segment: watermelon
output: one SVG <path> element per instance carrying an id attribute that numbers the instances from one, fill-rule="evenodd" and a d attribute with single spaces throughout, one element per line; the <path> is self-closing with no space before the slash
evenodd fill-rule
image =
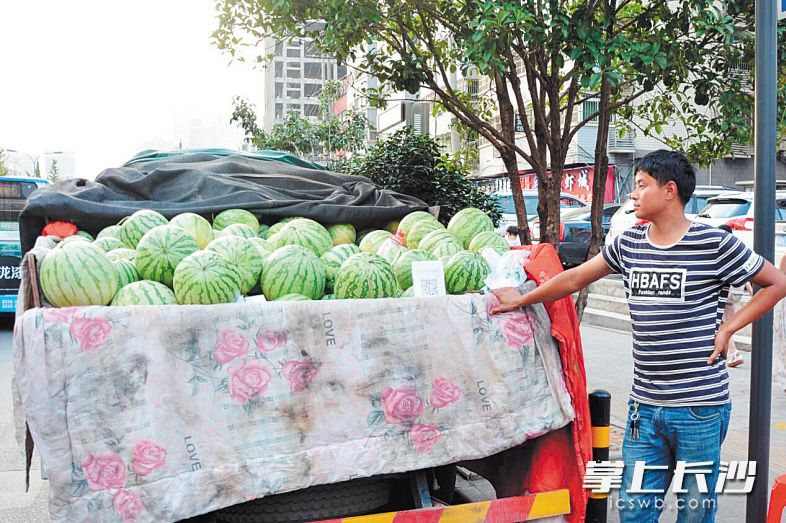
<path id="1" fill-rule="evenodd" d="M 96 239 L 101 239 L 107 237 L 112 237 L 120 240 L 120 235 L 121 227 L 118 225 L 112 225 L 107 227 L 100 231 L 96 237 Z"/>
<path id="2" fill-rule="evenodd" d="M 332 249 L 322 255 L 321 258 L 326 271 L 326 284 L 325 286 L 327 290 L 332 290 L 335 277 L 343 262 L 351 256 L 361 252 L 359 247 L 353 244 L 342 244 L 332 248 Z"/>
<path id="3" fill-rule="evenodd" d="M 354 243 L 357 245 L 361 245 L 360 244 L 367 234 L 375 230 L 376 229 L 363 229 L 357 233 L 356 239 Z"/>
<path id="4" fill-rule="evenodd" d="M 261 282 L 262 291 L 267 299 L 272 301 L 282 296 L 295 293 L 304 295 L 317 300 L 324 294 L 325 280 L 325 268 L 321 260 L 309 249 L 299 245 L 288 245 L 278 249 L 264 261 Z"/>
<path id="5" fill-rule="evenodd" d="M 406 215 L 400 222 L 398 226 L 397 232 L 403 233 L 405 240 L 410 230 L 414 225 L 416 223 L 423 220 L 427 220 L 436 221 L 436 218 L 430 213 L 423 211 L 416 211 Z"/>
<path id="6" fill-rule="evenodd" d="M 135 212 L 130 216 L 123 219 L 120 223 L 121 229 L 120 234 L 120 238 L 126 247 L 135 249 L 137 245 L 146 232 L 157 226 L 164 225 L 168 223 L 167 219 L 162 215 L 154 210 L 144 209 Z"/>
<path id="7" fill-rule="evenodd" d="M 480 252 L 485 248 L 491 248 L 495 250 L 504 252 L 509 250 L 509 246 L 505 238 L 493 231 L 484 231 L 475 236 L 470 242 L 469 247 L 469 251 Z"/>
<path id="8" fill-rule="evenodd" d="M 403 292 L 401 297 L 414 297 L 414 287 L 409 287 Z"/>
<path id="9" fill-rule="evenodd" d="M 222 230 L 231 225 L 236 224 L 244 224 L 252 228 L 256 237 L 260 227 L 259 221 L 253 213 L 243 209 L 228 209 L 217 214 L 213 221 L 213 228 L 217 230 Z"/>
<path id="10" fill-rule="evenodd" d="M 452 243 L 461 248 L 462 246 L 461 241 L 456 236 L 444 229 L 439 228 L 430 232 L 420 240 L 417 248 L 432 253 L 437 246 L 444 242 Z"/>
<path id="11" fill-rule="evenodd" d="M 129 260 L 133 261 L 136 256 L 136 250 L 127 248 L 117 248 L 119 249 L 114 249 L 107 252 L 109 259 L 114 261 L 120 259 Z"/>
<path id="12" fill-rule="evenodd" d="M 112 263 L 118 275 L 118 290 L 131 283 L 139 280 L 139 275 L 134 262 L 130 260 L 119 259 L 112 261 Z"/>
<path id="13" fill-rule="evenodd" d="M 402 237 L 397 235 L 392 235 L 380 245 L 376 252 L 380 256 L 387 261 L 392 266 L 401 254 L 407 251 L 406 247 L 403 246 Z"/>
<path id="14" fill-rule="evenodd" d="M 445 262 L 451 257 L 459 252 L 463 250 L 461 246 L 454 244 L 450 242 L 443 242 L 436 247 L 432 253 L 433 257 L 438 260 Z"/>
<path id="15" fill-rule="evenodd" d="M 368 232 L 362 239 L 359 244 L 360 249 L 362 252 L 375 253 L 385 240 L 389 239 L 393 235 L 387 231 L 381 230 L 374 230 Z"/>
<path id="16" fill-rule="evenodd" d="M 176 266 L 187 256 L 198 250 L 198 246 L 195 239 L 182 229 L 171 225 L 160 225 L 147 232 L 139 242 L 136 251 L 135 264 L 141 278 L 147 280 L 157 281 L 171 287 Z"/>
<path id="17" fill-rule="evenodd" d="M 333 245 L 347 244 L 355 242 L 356 236 L 356 230 L 351 224 L 335 224 L 326 228 L 331 237 Z"/>
<path id="18" fill-rule="evenodd" d="M 241 284 L 237 273 L 223 257 L 217 253 L 205 250 L 201 250 L 189 255 L 180 262 L 175 269 L 173 280 L 173 286 L 178 304 L 207 304 L 228 303 L 237 301 L 240 295 Z"/>
<path id="19" fill-rule="evenodd" d="M 166 286 L 158 282 L 144 280 L 131 283 L 125 286 L 119 290 L 112 301 L 111 305 L 116 306 L 162 305 L 171 305 L 178 304 L 174 292 Z"/>
<path id="20" fill-rule="evenodd" d="M 200 250 L 203 249 L 214 239 L 214 232 L 209 221 L 198 214 L 192 213 L 183 213 L 174 217 L 168 224 L 178 227 L 183 230 L 191 236 L 196 242 Z"/>
<path id="21" fill-rule="evenodd" d="M 110 236 L 106 236 L 101 238 L 96 239 L 93 243 L 96 246 L 100 248 L 105 252 L 108 252 L 112 250 L 117 249 L 124 248 L 124 244 L 118 239 Z"/>
<path id="22" fill-rule="evenodd" d="M 288 294 L 280 297 L 273 301 L 311 301 L 311 298 L 307 296 L 300 294 L 294 293 L 292 294 Z"/>
<path id="23" fill-rule="evenodd" d="M 400 222 L 396 220 L 395 221 L 391 221 L 386 224 L 384 228 L 384 230 L 385 230 L 392 233 L 392 234 L 396 234 L 398 231 L 399 226 Z"/>
<path id="24" fill-rule="evenodd" d="M 219 232 L 216 236 L 233 236 L 245 238 L 245 239 L 258 238 L 257 233 L 253 229 L 253 228 L 245 224 L 231 224 L 226 227 Z"/>
<path id="25" fill-rule="evenodd" d="M 263 259 L 274 252 L 274 248 L 270 242 L 264 239 L 260 238 L 252 238 L 247 241 L 252 243 L 262 257 Z"/>
<path id="26" fill-rule="evenodd" d="M 491 271 L 490 267 L 486 261 L 480 254 L 470 251 L 462 251 L 450 257 L 445 266 L 445 273 L 446 289 L 449 294 L 457 294 L 479 290 L 483 287 L 485 279 Z"/>
<path id="27" fill-rule="evenodd" d="M 269 229 L 266 238 L 269 239 L 274 235 L 278 233 L 288 222 L 298 219 L 298 217 L 287 217 L 272 225 Z"/>
<path id="28" fill-rule="evenodd" d="M 320 224 L 313 220 L 305 218 L 299 218 L 286 223 L 271 241 L 276 249 L 288 245 L 299 245 L 308 248 L 319 257 L 333 247 L 333 243 L 330 233 Z"/>
<path id="29" fill-rule="evenodd" d="M 94 239 L 94 237 L 88 232 L 82 230 L 78 230 L 76 234 L 91 241 L 95 240 Z"/>
<path id="30" fill-rule="evenodd" d="M 493 222 L 487 214 L 479 209 L 470 207 L 460 211 L 453 216 L 448 224 L 447 230 L 457 236 L 462 242 L 463 247 L 467 249 L 472 239 L 483 231 L 494 231 Z"/>
<path id="31" fill-rule="evenodd" d="M 363 252 L 352 256 L 343 263 L 336 276 L 334 285 L 336 298 L 341 299 L 364 298 L 378 298 L 395 297 L 398 287 L 393 270 L 388 262 L 374 253 Z"/>
<path id="32" fill-rule="evenodd" d="M 255 246 L 247 239 L 235 236 L 223 236 L 213 240 L 207 247 L 206 250 L 215 252 L 225 258 L 231 267 L 236 271 L 241 283 L 241 293 L 246 294 L 254 288 L 259 280 L 262 270 L 263 262 L 263 258 Z"/>
<path id="33" fill-rule="evenodd" d="M 393 266 L 394 273 L 397 281 L 400 288 L 406 289 L 412 286 L 412 276 L 411 271 L 412 263 L 416 261 L 429 261 L 435 259 L 427 251 L 416 249 L 404 252 L 396 261 Z"/>
<path id="34" fill-rule="evenodd" d="M 75 243 L 84 243 L 91 244 L 90 240 L 82 236 L 77 235 L 73 235 L 63 239 L 57 244 L 57 248 L 61 248 L 67 245 Z"/>
<path id="35" fill-rule="evenodd" d="M 416 222 L 409 230 L 408 234 L 405 236 L 407 248 L 412 249 L 418 248 L 420 241 L 429 233 L 436 230 L 445 230 L 444 226 L 436 220 L 428 220 L 424 219 Z"/>
<path id="36" fill-rule="evenodd" d="M 258 233 L 258 237 L 262 239 L 263 239 L 267 238 L 268 232 L 270 228 L 271 227 L 265 224 L 260 224 L 260 227 Z"/>
<path id="37" fill-rule="evenodd" d="M 112 262 L 102 250 L 85 241 L 68 244 L 50 251 L 41 262 L 39 279 L 40 286 L 47 300 L 56 307 L 88 305 L 107 305 L 117 291 L 118 277 Z"/>
<path id="38" fill-rule="evenodd" d="M 335 294 L 331 294 L 326 294 L 320 299 L 323 300 L 335 300 L 336 298 Z"/>

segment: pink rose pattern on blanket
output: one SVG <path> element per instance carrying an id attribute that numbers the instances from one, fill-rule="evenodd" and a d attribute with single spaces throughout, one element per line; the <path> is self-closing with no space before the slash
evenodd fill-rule
<path id="1" fill-rule="evenodd" d="M 426 347 L 410 356 L 407 347 L 424 339 L 411 337 L 397 320 L 385 320 L 396 337 L 392 344 L 400 353 L 372 353 L 374 341 L 352 340 L 355 350 L 344 349 L 347 339 L 329 330 L 321 315 L 316 323 L 284 321 L 251 308 L 244 315 L 227 308 L 198 307 L 199 317 L 171 307 L 165 319 L 155 306 L 142 308 L 133 315 L 100 306 L 44 310 L 35 325 L 58 353 L 67 354 L 74 374 L 69 377 L 68 437 L 73 469 L 65 498 L 86 519 L 129 522 L 180 519 L 200 513 L 169 512 L 193 509 L 192 504 L 167 505 L 169 497 L 152 494 L 173 487 L 192 472 L 196 474 L 263 455 L 268 441 L 282 441 L 282 426 L 301 439 L 318 438 L 326 429 L 356 440 L 355 453 L 376 445 L 393 449 L 386 459 L 439 464 L 456 449 L 457 430 L 473 411 L 472 436 L 461 445 L 484 445 L 483 438 L 475 434 L 488 405 L 494 423 L 508 423 L 498 400 L 490 397 L 493 379 L 508 380 L 493 389 L 498 398 L 519 394 L 534 365 L 543 366 L 536 350 L 535 315 L 514 313 L 488 317 L 483 297 L 450 297 L 457 310 L 445 312 L 437 353 Z M 501 431 L 520 442 L 570 421 L 550 414 L 546 387 L 536 397 L 521 399 L 521 417 Z M 277 461 L 256 468 L 267 472 L 258 479 L 276 478 L 253 489 L 230 492 L 234 501 L 279 491 L 289 478 L 276 475 Z M 206 438 L 224 442 L 225 461 L 211 463 L 205 444 Z M 313 458 L 333 469 L 338 460 L 352 472 L 355 458 L 339 454 L 340 458 Z M 155 416 L 157 407 L 173 414 L 165 419 L 135 417 L 136 405 L 147 405 L 144 416 Z M 202 433 L 189 431 L 190 417 L 200 419 Z M 208 510 L 231 504 L 225 493 Z M 283 468 L 290 474 L 300 466 L 288 462 Z M 453 335 L 450 322 L 468 331 Z M 539 411 L 528 427 L 530 411 Z M 382 304 L 370 302 L 367 308 L 381 308 Z M 369 312 L 371 329 L 378 327 Z M 331 450 L 318 443 L 319 452 Z M 331 412 L 342 412 L 332 420 Z"/>

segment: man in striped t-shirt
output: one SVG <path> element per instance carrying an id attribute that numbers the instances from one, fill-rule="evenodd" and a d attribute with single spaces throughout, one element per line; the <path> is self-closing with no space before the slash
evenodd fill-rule
<path id="1" fill-rule="evenodd" d="M 726 344 L 733 334 L 771 309 L 786 293 L 786 276 L 727 232 L 686 219 L 683 208 L 695 189 L 695 172 L 685 156 L 677 152 L 661 150 L 647 155 L 637 163 L 633 198 L 636 217 L 650 222 L 624 231 L 597 256 L 578 267 L 564 272 L 523 297 L 513 289 L 494 290 L 501 303 L 491 312 L 503 312 L 527 305 L 562 298 L 613 272 L 622 274 L 632 322 L 634 369 L 633 388 L 629 402 L 629 421 L 623 446 L 624 473 L 618 506 L 621 522 L 657 521 L 663 506 L 663 495 L 675 477 L 674 489 L 678 494 L 678 521 L 715 521 L 715 485 L 718 479 L 721 445 L 728 427 L 731 408 L 725 359 Z M 763 288 L 729 322 L 721 323 L 729 287 L 742 285 L 750 281 Z M 706 489 L 697 480 L 696 469 L 706 469 Z M 702 463 L 699 467 L 682 471 L 677 462 Z M 636 461 L 644 461 L 647 468 L 634 473 Z"/>

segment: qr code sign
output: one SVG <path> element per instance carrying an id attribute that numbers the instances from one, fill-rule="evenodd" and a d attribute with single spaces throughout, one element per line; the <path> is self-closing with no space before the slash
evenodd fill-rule
<path id="1" fill-rule="evenodd" d="M 423 295 L 430 296 L 435 296 L 439 295 L 439 290 L 438 281 L 435 277 L 434 278 L 421 280 L 422 290 Z"/>

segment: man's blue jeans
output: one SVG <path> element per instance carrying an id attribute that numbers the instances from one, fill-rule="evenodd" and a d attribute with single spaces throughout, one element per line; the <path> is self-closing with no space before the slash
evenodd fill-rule
<path id="1" fill-rule="evenodd" d="M 712 472 L 704 475 L 709 493 L 705 494 L 700 493 L 696 474 L 685 473 L 682 487 L 688 493 L 678 493 L 677 505 L 669 508 L 677 513 L 677 523 L 715 522 L 717 497 L 714 492 L 719 473 L 721 443 L 726 439 L 732 404 L 702 407 L 660 407 L 638 404 L 639 422 L 639 439 L 631 438 L 630 416 L 634 413 L 634 403 L 630 399 L 627 425 L 622 452 L 624 467 L 622 486 L 617 504 L 621 523 L 657 523 L 664 506 L 664 497 L 670 486 L 677 462 L 684 461 L 689 463 L 713 462 L 693 469 L 708 469 Z M 657 490 L 659 493 L 629 493 L 634 477 L 635 463 L 642 460 L 648 466 L 666 466 L 666 469 L 645 470 L 640 489 L 645 490 Z"/>

